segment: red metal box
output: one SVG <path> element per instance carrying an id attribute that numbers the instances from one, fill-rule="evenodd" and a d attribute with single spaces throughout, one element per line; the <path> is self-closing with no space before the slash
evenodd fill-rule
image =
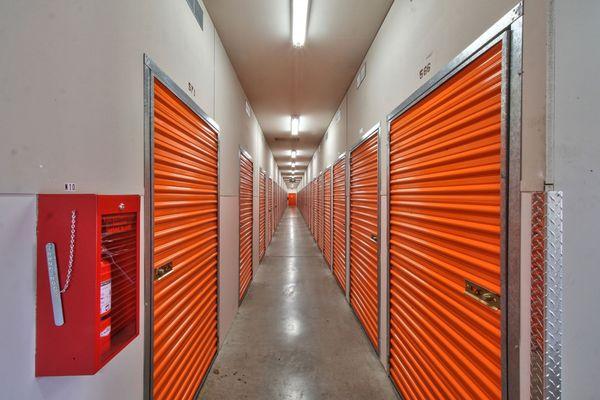
<path id="1" fill-rule="evenodd" d="M 38 195 L 37 255 L 36 365 L 36 376 L 92 375 L 97 372 L 139 334 L 139 219 L 140 201 L 137 195 Z M 58 275 L 53 279 L 51 264 L 57 264 Z"/>

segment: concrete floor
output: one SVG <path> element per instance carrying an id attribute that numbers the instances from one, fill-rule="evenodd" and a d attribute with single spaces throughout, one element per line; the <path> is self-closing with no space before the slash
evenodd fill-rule
<path id="1" fill-rule="evenodd" d="M 253 282 L 200 394 L 200 399 L 280 399 L 285 400 L 308 399 L 395 399 L 396 395 L 381 364 L 357 322 L 332 274 L 327 267 L 298 210 L 294 208 L 287 210 L 260 266 Z"/>

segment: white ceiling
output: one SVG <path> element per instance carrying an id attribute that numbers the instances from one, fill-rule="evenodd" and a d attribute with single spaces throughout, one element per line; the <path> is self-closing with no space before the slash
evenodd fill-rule
<path id="1" fill-rule="evenodd" d="M 306 44 L 301 48 L 294 48 L 291 43 L 291 0 L 203 0 L 212 19 L 280 168 L 284 170 L 290 170 L 290 149 L 297 149 L 296 170 L 301 172 L 308 164 L 357 71 L 393 0 L 311 0 L 310 5 Z M 294 141 L 290 134 L 290 115 L 301 115 L 300 136 Z"/>

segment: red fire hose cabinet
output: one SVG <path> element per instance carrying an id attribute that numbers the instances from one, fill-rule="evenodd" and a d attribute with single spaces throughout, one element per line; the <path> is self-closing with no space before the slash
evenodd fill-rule
<path id="1" fill-rule="evenodd" d="M 139 196 L 129 195 L 38 195 L 37 257 L 36 364 L 36 376 L 92 375 L 97 372 L 139 334 L 139 215 L 140 205 Z"/>

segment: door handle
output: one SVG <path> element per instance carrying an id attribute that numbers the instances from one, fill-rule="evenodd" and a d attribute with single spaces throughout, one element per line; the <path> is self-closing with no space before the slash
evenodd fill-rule
<path id="1" fill-rule="evenodd" d="M 160 280 L 164 278 L 173 272 L 173 264 L 172 262 L 168 262 L 155 270 L 154 279 L 156 281 Z"/>
<path id="2" fill-rule="evenodd" d="M 499 294 L 495 293 L 488 289 L 484 287 L 465 279 L 465 294 L 479 302 L 483 304 L 496 311 L 500 310 L 501 306 L 501 298 Z"/>
<path id="3" fill-rule="evenodd" d="M 371 236 L 370 237 L 373 242 L 377 243 L 378 239 L 377 235 L 375 234 L 371 234 Z"/>

